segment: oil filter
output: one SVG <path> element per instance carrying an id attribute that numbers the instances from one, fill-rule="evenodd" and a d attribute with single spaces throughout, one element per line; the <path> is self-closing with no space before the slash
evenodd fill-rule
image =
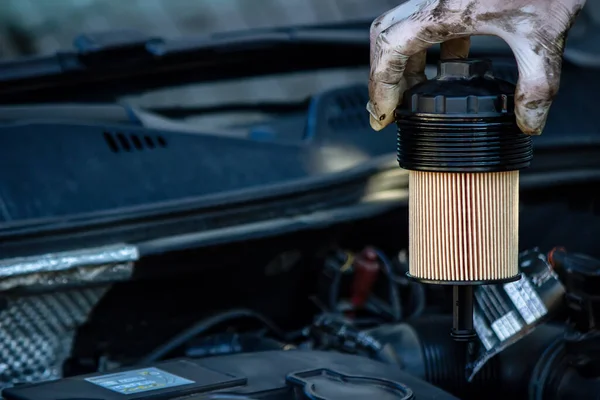
<path id="1" fill-rule="evenodd" d="M 398 160 L 401 167 L 409 171 L 409 277 L 425 283 L 454 285 L 454 317 L 453 336 L 458 340 L 471 340 L 475 335 L 472 323 L 472 285 L 504 283 L 519 279 L 518 260 L 518 240 L 519 170 L 529 166 L 532 156 L 532 138 L 522 133 L 517 126 L 514 111 L 514 85 L 494 78 L 490 60 L 441 60 L 435 78 L 414 87 L 405 93 L 403 102 L 396 111 L 398 130 Z"/>

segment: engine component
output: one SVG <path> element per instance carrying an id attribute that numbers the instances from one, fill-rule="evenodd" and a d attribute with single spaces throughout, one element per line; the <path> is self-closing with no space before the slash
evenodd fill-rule
<path id="1" fill-rule="evenodd" d="M 564 303 L 565 288 L 541 251 L 535 249 L 519 254 L 519 270 L 522 276 L 521 280 L 500 285 L 478 286 L 475 292 L 474 324 L 479 340 L 473 355 L 441 333 L 445 327 L 450 326 L 452 318 L 444 315 L 423 317 L 404 324 L 377 327 L 366 332 L 383 348 L 387 345 L 393 348 L 401 366 L 418 376 L 462 398 L 479 398 L 486 392 L 496 390 L 510 391 L 512 398 L 526 392 L 536 361 L 556 337 L 563 335 L 564 327 L 541 325 L 560 310 Z M 468 380 L 463 377 L 466 369 Z"/>
<path id="2" fill-rule="evenodd" d="M 550 256 L 552 264 L 560 274 L 567 288 L 568 295 L 566 297 L 570 317 L 575 329 L 581 332 L 585 332 L 596 331 L 600 329 L 600 261 L 589 256 L 576 253 L 570 253 L 563 249 L 552 251 Z"/>
<path id="3" fill-rule="evenodd" d="M 474 324 L 480 340 L 480 346 L 468 346 L 480 349 L 476 359 L 440 331 L 451 324 L 451 317 L 446 315 L 422 317 L 403 324 L 380 326 L 364 332 L 384 348 L 392 349 L 400 366 L 417 376 L 464 399 L 481 398 L 494 391 L 501 391 L 504 395 L 514 399 L 556 400 L 600 398 L 600 335 L 597 329 L 597 316 L 600 261 L 584 255 L 554 249 L 547 257 L 536 248 L 519 254 L 519 268 L 522 278 L 518 281 L 495 286 L 479 286 L 475 294 Z M 566 308 L 569 324 L 557 323 L 550 318 L 564 315 Z M 463 379 L 466 368 L 469 379 Z"/>
<path id="4" fill-rule="evenodd" d="M 62 377 L 63 364 L 70 354 L 77 329 L 86 321 L 94 306 L 98 303 L 109 287 L 103 286 L 95 288 L 79 289 L 59 292 L 25 296 L 5 296 L 0 299 L 0 388 L 8 387 L 18 383 L 43 381 Z"/>
<path id="5" fill-rule="evenodd" d="M 4 259 L 0 260 L 0 290 L 2 294 L 0 301 L 0 389 L 22 382 L 34 382 L 63 377 L 63 365 L 70 356 L 78 328 L 86 322 L 90 313 L 113 283 L 130 279 L 133 272 L 133 262 L 139 258 L 137 247 L 125 244 L 118 244 L 98 247 Z"/>
<path id="6" fill-rule="evenodd" d="M 546 348 L 558 337 L 562 336 L 564 330 L 561 326 L 543 325 L 517 343 L 488 362 L 470 383 L 464 378 L 464 371 L 470 361 L 462 346 L 458 346 L 446 333 L 445 328 L 452 323 L 452 317 L 448 315 L 431 315 L 422 317 L 406 323 L 380 326 L 366 332 L 383 346 L 391 346 L 402 369 L 463 399 L 482 399 L 492 393 L 501 391 L 505 396 L 515 400 L 524 398 L 537 361 Z"/>
<path id="7" fill-rule="evenodd" d="M 330 350 L 341 351 L 345 353 L 364 355 L 384 362 L 393 364 L 398 363 L 396 356 L 389 346 L 382 344 L 366 332 L 358 329 L 353 323 L 340 315 L 325 314 L 318 317 L 308 330 L 307 335 L 311 341 L 311 348 L 318 350 Z"/>
<path id="8" fill-rule="evenodd" d="M 589 400 L 600 399 L 600 380 L 598 376 L 594 377 L 587 377 L 581 374 L 577 366 L 572 364 L 574 354 L 570 350 L 568 346 L 568 340 L 560 337 L 550 346 L 546 350 L 539 359 L 529 386 L 529 399 L 534 400 L 560 400 L 583 399 Z"/>
<path id="9" fill-rule="evenodd" d="M 491 62 L 480 60 L 451 60 L 439 62 L 437 77 L 409 90 L 404 96 L 404 102 L 396 111 L 398 130 L 398 160 L 401 167 L 409 171 L 409 234 L 410 276 L 426 283 L 454 285 L 454 319 L 452 335 L 457 341 L 469 341 L 477 337 L 473 325 L 473 285 L 500 283 L 518 280 L 518 230 L 519 170 L 528 167 L 532 158 L 532 143 L 530 137 L 520 132 L 516 124 L 514 113 L 514 85 L 493 78 Z"/>
<path id="10" fill-rule="evenodd" d="M 53 400 L 57 398 L 106 400 L 128 398 L 139 400 L 148 399 L 171 399 L 185 396 L 190 400 L 225 399 L 229 397 L 237 399 L 337 399 L 341 398 L 356 399 L 388 399 L 451 400 L 455 397 L 396 368 L 358 356 L 314 351 L 270 351 L 269 352 L 242 354 L 207 358 L 199 360 L 181 359 L 133 369 L 124 369 L 108 374 L 94 374 L 38 384 L 21 386 L 5 390 L 2 394 L 6 400 Z"/>
<path id="11" fill-rule="evenodd" d="M 599 328 L 600 318 L 600 261 L 582 254 L 570 253 L 563 249 L 558 249 L 549 254 L 550 261 L 565 283 L 569 324 L 564 337 L 559 338 L 550 346 L 539 360 L 529 390 L 531 399 L 540 400 L 562 400 L 578 398 L 600 399 L 600 332 Z"/>
<path id="12" fill-rule="evenodd" d="M 360 252 L 353 262 L 354 276 L 352 284 L 352 290 L 351 303 L 354 309 L 359 309 L 363 307 L 371 294 L 373 287 L 381 269 L 377 251 L 374 249 L 369 247 Z"/>
<path id="13" fill-rule="evenodd" d="M 139 365 L 145 365 L 157 362 L 165 357 L 178 348 L 218 325 L 223 323 L 230 322 L 235 319 L 245 318 L 249 318 L 257 320 L 280 338 L 286 337 L 285 335 L 276 324 L 264 316 L 252 310 L 244 309 L 234 309 L 226 312 L 214 315 L 198 322 L 169 340 L 169 341 L 158 347 L 139 361 Z"/>
<path id="14" fill-rule="evenodd" d="M 344 251 L 338 251 L 326 259 L 325 264 L 323 286 L 327 288 L 328 298 L 328 308 L 330 312 L 343 312 L 348 316 L 367 311 L 373 312 L 382 317 L 386 317 L 395 322 L 401 321 L 403 317 L 403 310 L 398 285 L 395 281 L 396 273 L 392 264 L 384 252 L 371 246 L 367 246 L 363 250 L 356 254 Z M 388 303 L 374 294 L 379 278 L 386 280 Z M 349 286 L 348 301 L 344 302 L 341 297 L 343 278 L 352 278 Z"/>
<path id="15" fill-rule="evenodd" d="M 519 269 L 522 277 L 520 281 L 506 283 L 502 285 L 488 285 L 478 287 L 475 293 L 474 318 L 474 326 L 481 344 L 478 353 L 468 367 L 468 376 L 471 380 L 487 361 L 511 345 L 517 342 L 560 311 L 564 307 L 565 288 L 547 260 L 545 255 L 536 249 L 523 252 L 519 255 Z"/>

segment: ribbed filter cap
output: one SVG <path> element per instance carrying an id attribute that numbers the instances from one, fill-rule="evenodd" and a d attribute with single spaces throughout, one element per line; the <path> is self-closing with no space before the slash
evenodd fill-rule
<path id="1" fill-rule="evenodd" d="M 518 279 L 518 195 L 519 169 L 527 167 L 532 159 L 531 137 L 521 133 L 516 124 L 514 113 L 514 85 L 493 78 L 491 62 L 483 60 L 450 60 L 440 62 L 436 78 L 416 86 L 405 93 L 403 104 L 396 111 L 398 128 L 398 160 L 401 167 L 409 170 L 409 193 L 410 275 L 424 281 L 452 284 L 492 283 Z"/>
<path id="2" fill-rule="evenodd" d="M 530 137 L 521 133 L 516 125 L 514 113 L 514 85 L 493 78 L 491 62 L 483 60 L 451 60 L 440 62 L 437 77 L 412 88 L 405 93 L 403 103 L 395 112 L 400 130 L 398 138 L 398 160 L 402 168 L 411 170 L 443 172 L 493 172 L 518 170 L 528 166 L 532 158 L 532 145 Z"/>
<path id="3" fill-rule="evenodd" d="M 438 67 L 438 73 L 435 78 L 413 88 L 404 96 L 410 101 L 405 104 L 411 113 L 446 114 L 464 114 L 495 115 L 499 113 L 507 113 L 513 105 L 514 87 L 508 83 L 493 78 L 491 62 L 484 60 L 451 60 L 439 62 Z"/>

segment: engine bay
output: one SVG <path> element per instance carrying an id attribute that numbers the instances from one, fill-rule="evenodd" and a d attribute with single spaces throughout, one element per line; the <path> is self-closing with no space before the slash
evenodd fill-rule
<path id="1" fill-rule="evenodd" d="M 263 122 L 234 126 L 244 134 L 236 136 L 144 125 L 144 113 L 118 105 L 118 121 L 85 109 L 97 118 L 64 121 L 67 115 L 85 110 L 71 105 L 25 108 L 0 107 L 0 151 L 8 168 L 3 170 L 0 278 L 0 389 L 5 400 L 142 399 L 496 399 L 600 399 L 600 294 L 600 254 L 596 242 L 600 229 L 595 186 L 599 180 L 597 126 L 581 115 L 587 105 L 561 94 L 542 137 L 534 139 L 535 159 L 520 178 L 518 280 L 473 288 L 473 342 L 459 343 L 453 340 L 453 287 L 421 284 L 410 279 L 408 177 L 390 153 L 396 140 L 393 127 L 373 135 L 364 114 L 368 88 L 353 86 L 322 92 Z M 581 77 L 592 72 L 566 66 L 563 80 L 572 88 L 595 80 Z M 496 76 L 515 81 L 514 62 L 496 62 Z M 93 72 L 85 71 L 81 83 L 97 85 Z M 20 81 L 24 96 L 33 89 Z"/>
<path id="2" fill-rule="evenodd" d="M 479 288 L 475 292 L 475 324 L 478 337 L 476 348 L 469 351 L 452 340 L 451 288 L 417 284 L 404 277 L 408 267 L 406 250 L 393 252 L 390 237 L 377 240 L 403 213 L 365 221 L 336 229 L 304 233 L 178 255 L 184 262 L 173 264 L 173 254 L 144 269 L 156 273 L 103 288 L 73 289 L 9 297 L 5 299 L 4 322 L 23 339 L 15 339 L 1 375 L 6 400 L 97 398 L 265 398 L 393 398 L 454 399 L 497 398 L 494 392 L 515 398 L 595 398 L 597 394 L 597 283 L 600 260 L 556 247 L 547 252 L 534 249 L 520 253 L 521 281 Z M 208 265 L 211 280 L 194 268 L 199 260 Z M 371 237 L 379 247 L 360 245 L 364 237 Z M 94 305 L 88 319 L 83 318 L 83 304 Z M 21 383 L 47 381 L 26 386 Z M 161 272 L 169 264 L 169 273 Z"/>

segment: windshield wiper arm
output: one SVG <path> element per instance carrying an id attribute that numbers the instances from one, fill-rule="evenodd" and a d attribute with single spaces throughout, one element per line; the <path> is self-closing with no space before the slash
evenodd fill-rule
<path id="1" fill-rule="evenodd" d="M 137 32 L 125 31 L 115 31 L 103 34 L 81 36 L 75 39 L 75 51 L 59 52 L 54 55 L 0 63 L 0 103 L 29 103 L 73 101 L 112 101 L 124 95 L 140 93 L 153 89 L 183 85 L 195 82 L 206 82 L 236 78 L 321 69 L 361 66 L 367 66 L 369 49 L 368 28 L 328 29 L 322 26 L 289 28 L 226 33 L 200 39 L 180 39 L 170 40 L 146 36 Z"/>

